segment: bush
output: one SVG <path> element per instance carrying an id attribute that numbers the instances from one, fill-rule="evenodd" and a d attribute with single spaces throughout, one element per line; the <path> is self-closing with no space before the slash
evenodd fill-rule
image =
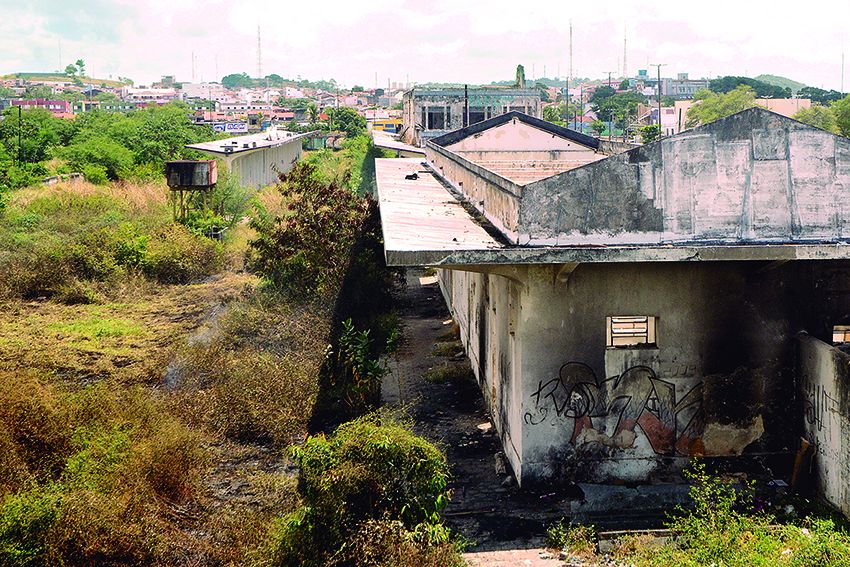
<path id="1" fill-rule="evenodd" d="M 193 234 L 190 230 L 180 224 L 171 224 L 159 228 L 146 243 L 146 252 L 142 267 L 144 274 L 163 283 L 185 283 L 215 272 L 221 265 L 223 258 L 221 247 L 213 241 Z"/>
<path id="2" fill-rule="evenodd" d="M 132 169 L 133 165 L 133 152 L 116 141 L 101 134 L 97 134 L 79 140 L 72 144 L 58 151 L 58 155 L 67 160 L 72 168 L 85 173 L 87 167 L 95 166 L 101 168 L 108 178 L 114 180 L 126 178 Z"/>
<path id="3" fill-rule="evenodd" d="M 448 502 L 447 480 L 449 475 L 447 459 L 437 448 L 411 432 L 409 425 L 387 414 L 374 413 L 340 426 L 331 437 L 320 435 L 309 437 L 303 446 L 293 449 L 293 457 L 302 469 L 299 486 L 305 506 L 279 521 L 273 536 L 272 556 L 275 564 L 312 566 L 360 564 L 346 552 L 359 531 L 369 530 L 370 521 L 391 521 L 407 532 L 436 534 L 435 539 L 445 542 L 448 538 L 444 529 L 440 525 L 439 514 Z"/>
<path id="4" fill-rule="evenodd" d="M 169 503 L 183 503 L 192 498 L 206 462 L 199 437 L 169 415 L 163 402 L 142 389 L 118 389 L 99 384 L 72 393 L 47 384 L 37 377 L 0 372 L 0 446 L 13 457 L 0 456 L 0 565 L 145 564 L 166 552 L 168 532 L 176 529 L 167 511 Z M 23 480 L 7 475 L 24 473 Z"/>
<path id="5" fill-rule="evenodd" d="M 589 553 L 594 551 L 596 547 L 595 539 L 596 535 L 594 527 L 590 526 L 575 524 L 566 524 L 561 520 L 547 529 L 546 536 L 546 546 L 550 548 L 561 550 L 567 549 L 574 553 L 581 554 Z"/>
<path id="6" fill-rule="evenodd" d="M 351 249 L 368 212 L 369 202 L 356 196 L 348 189 L 335 180 L 325 181 L 315 174 L 316 168 L 308 162 L 298 162 L 288 174 L 281 176 L 282 182 L 278 187 L 287 204 L 287 213 L 271 220 L 256 216 L 251 223 L 259 237 L 249 243 L 255 253 L 250 266 L 270 282 L 274 287 L 294 296 L 303 297 L 314 295 L 332 296 L 338 291 L 349 264 Z"/>
<path id="7" fill-rule="evenodd" d="M 91 163 L 87 163 L 80 166 L 80 171 L 88 182 L 98 185 L 106 184 L 109 180 L 106 167 L 98 164 Z"/>

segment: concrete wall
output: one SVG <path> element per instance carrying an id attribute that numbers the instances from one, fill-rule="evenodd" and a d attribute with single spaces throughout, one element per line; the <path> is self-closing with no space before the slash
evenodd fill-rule
<path id="1" fill-rule="evenodd" d="M 502 276 L 463 271 L 439 270 L 441 288 L 455 319 L 461 330 L 461 337 L 473 370 L 487 402 L 494 423 L 502 441 L 504 452 L 514 471 L 521 476 L 522 466 L 522 425 L 521 414 L 522 404 L 520 370 L 522 362 L 521 352 L 517 347 L 516 332 L 521 302 L 521 289 L 515 282 Z"/>
<path id="2" fill-rule="evenodd" d="M 805 438 L 814 446 L 813 469 L 815 484 L 818 494 L 845 514 L 850 516 L 850 355 L 828 344 L 808 335 L 800 335 L 799 340 L 798 368 L 803 406 L 803 428 Z"/>
<path id="3" fill-rule="evenodd" d="M 850 237 L 850 153 L 850 141 L 760 109 L 752 109 L 673 137 L 525 186 L 520 210 L 519 242 L 537 244 L 612 244 L 708 241 L 836 241 Z"/>
<path id="4" fill-rule="evenodd" d="M 426 158 L 437 173 L 457 191 L 461 193 L 492 223 L 509 239 L 515 238 L 518 226 L 519 214 L 519 205 L 522 189 L 518 184 L 463 157 L 432 144 L 426 147 Z"/>
<path id="5" fill-rule="evenodd" d="M 284 173 L 290 170 L 292 166 L 302 155 L 302 141 L 300 137 L 275 147 L 252 150 L 231 154 L 224 154 L 223 159 L 229 171 L 236 172 L 243 186 L 262 187 L 277 182 L 278 178 L 277 172 Z"/>
<path id="6" fill-rule="evenodd" d="M 788 462 L 800 432 L 801 403 L 795 387 L 795 333 L 802 328 L 828 339 L 833 324 L 847 324 L 850 311 L 850 263 L 801 262 L 778 265 L 754 262 L 728 262 L 496 266 L 472 267 L 494 273 L 440 270 L 441 283 L 514 471 L 522 484 L 567 481 L 610 482 L 673 482 L 693 454 L 729 458 L 755 454 Z M 650 315 L 657 318 L 657 345 L 609 349 L 606 342 L 606 316 Z"/>
<path id="7" fill-rule="evenodd" d="M 407 143 L 423 145 L 426 140 L 463 127 L 467 123 L 464 118 L 466 109 L 487 108 L 487 119 L 514 110 L 537 117 L 541 116 L 541 104 L 539 92 L 533 89 L 471 88 L 466 94 L 462 88 L 452 89 L 412 90 L 405 93 L 403 100 L 403 130 L 402 139 Z M 422 109 L 431 107 L 448 110 L 450 119 L 443 129 L 431 129 L 422 123 Z"/>

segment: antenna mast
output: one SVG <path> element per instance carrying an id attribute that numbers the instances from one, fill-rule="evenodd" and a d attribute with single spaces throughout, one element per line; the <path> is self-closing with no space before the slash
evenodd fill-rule
<path id="1" fill-rule="evenodd" d="M 567 86 L 569 87 L 569 81 L 571 81 L 573 77 L 573 35 L 572 22 L 570 18 L 569 25 L 569 73 Z"/>
<path id="2" fill-rule="evenodd" d="M 261 34 L 260 27 L 258 24 L 257 31 L 257 78 L 263 78 L 262 69 L 262 62 L 261 39 Z"/>
<path id="3" fill-rule="evenodd" d="M 623 61 L 622 72 L 624 78 L 628 78 L 627 63 L 627 34 L 626 27 L 624 24 L 624 40 Z"/>

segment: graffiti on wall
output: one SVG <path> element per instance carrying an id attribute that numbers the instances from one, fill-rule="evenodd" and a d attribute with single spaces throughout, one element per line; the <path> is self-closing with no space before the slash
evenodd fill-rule
<path id="1" fill-rule="evenodd" d="M 652 369 L 646 366 L 633 366 L 619 375 L 600 381 L 588 365 L 572 361 L 562 366 L 557 377 L 547 381 L 540 381 L 531 396 L 535 408 L 524 415 L 524 422 L 530 425 L 537 425 L 553 417 L 573 419 L 571 443 L 577 446 L 593 442 L 619 448 L 633 447 L 637 435 L 636 428 L 639 424 L 656 454 L 692 454 L 699 450 L 700 437 L 704 424 L 702 409 L 702 383 L 695 385 L 684 396 L 678 397 L 673 383 L 659 378 Z"/>

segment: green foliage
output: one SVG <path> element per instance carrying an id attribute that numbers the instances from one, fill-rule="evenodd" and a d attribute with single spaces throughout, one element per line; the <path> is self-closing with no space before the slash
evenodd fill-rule
<path id="1" fill-rule="evenodd" d="M 632 91 L 628 91 L 623 93 L 616 93 L 609 96 L 602 96 L 601 101 L 598 94 L 601 89 L 609 89 L 606 87 L 600 87 L 591 99 L 592 107 L 594 111 L 600 119 L 606 122 L 614 120 L 621 129 L 627 124 L 629 116 L 635 116 L 637 112 L 637 104 L 647 104 L 647 97 L 640 93 Z"/>
<path id="2" fill-rule="evenodd" d="M 375 354 L 370 337 L 370 330 L 357 331 L 350 317 L 342 322 L 342 333 L 338 341 L 338 351 L 335 356 L 337 381 L 345 385 L 342 389 L 349 407 L 361 412 L 379 403 L 382 379 L 388 371 Z M 384 351 L 391 351 L 398 337 L 396 332 L 391 338 L 391 342 Z"/>
<path id="3" fill-rule="evenodd" d="M 785 77 L 768 74 L 762 74 L 754 77 L 754 79 L 765 83 L 783 88 L 789 88 L 792 94 L 798 93 L 801 89 L 806 87 L 805 84 Z"/>
<path id="4" fill-rule="evenodd" d="M 155 397 L 140 390 L 110 389 L 101 384 L 70 393 L 38 377 L 10 372 L 0 372 L 0 438 L 6 437 L 4 457 L 11 456 L 26 464 L 20 472 L 27 480 L 23 483 L 13 476 L 0 473 L 0 565 L 150 564 L 160 534 L 175 527 L 160 503 L 186 503 L 197 486 L 205 458 L 198 437 L 165 412 L 165 405 Z"/>
<path id="5" fill-rule="evenodd" d="M 50 192 L 28 201 L 25 205 L 13 202 L 7 207 L 4 226 L 0 227 L 0 296 L 25 297 L 55 296 L 61 299 L 74 283 L 80 281 L 109 284 L 117 283 L 132 273 L 142 273 L 160 282 L 175 283 L 190 281 L 211 273 L 220 267 L 223 258 L 221 245 L 191 233 L 186 227 L 171 224 L 164 198 L 160 210 L 143 216 L 109 195 L 106 187 L 92 194 L 76 195 L 72 191 Z M 67 296 L 77 302 L 83 297 L 76 292 Z"/>
<path id="6" fill-rule="evenodd" d="M 46 85 L 31 85 L 26 87 L 24 95 L 24 98 L 31 99 L 35 99 L 39 98 L 48 99 L 52 98 L 53 94 L 53 91 L 51 87 Z"/>
<path id="7" fill-rule="evenodd" d="M 446 542 L 449 532 L 440 526 L 439 514 L 448 503 L 448 464 L 444 455 L 430 443 L 412 433 L 409 424 L 385 413 L 375 413 L 342 425 L 329 437 L 318 435 L 309 437 L 302 447 L 293 448 L 292 455 L 301 468 L 300 490 L 304 505 L 301 509 L 281 519 L 273 532 L 271 553 L 274 565 L 331 566 L 352 566 L 361 564 L 350 553 L 352 539 L 362 542 L 362 530 L 374 529 L 374 521 L 396 522 L 405 540 L 427 540 L 426 545 Z"/>
<path id="8" fill-rule="evenodd" d="M 642 143 L 646 144 L 651 143 L 655 141 L 659 138 L 660 134 L 660 126 L 657 124 L 653 124 L 651 125 L 645 125 L 639 128 L 639 134 L 641 135 Z"/>
<path id="9" fill-rule="evenodd" d="M 605 131 L 607 127 L 606 123 L 598 119 L 596 119 L 591 123 L 590 128 L 599 136 Z"/>
<path id="10" fill-rule="evenodd" d="M 46 564 L 45 554 L 47 545 L 46 538 L 49 529 L 58 518 L 61 493 L 53 486 L 47 485 L 42 488 L 37 488 L 12 495 L 4 500 L 0 509 L 0 559 L 5 566 L 16 567 L 34 566 Z"/>
<path id="11" fill-rule="evenodd" d="M 281 176 L 282 183 L 277 187 L 287 206 L 285 213 L 273 219 L 256 216 L 250 223 L 259 236 L 250 243 L 254 254 L 250 265 L 276 288 L 295 296 L 325 295 L 337 293 L 348 266 L 351 247 L 373 204 L 366 198 L 358 197 L 337 179 L 322 179 L 317 173 L 317 167 L 301 160 L 286 174 Z"/>
<path id="12" fill-rule="evenodd" d="M 88 173 L 94 172 L 90 166 L 94 166 L 112 180 L 117 180 L 127 177 L 132 168 L 134 160 L 133 152 L 115 140 L 104 135 L 93 135 L 82 138 L 59 151 L 58 155 L 67 160 L 69 164 L 74 170 L 83 172 L 89 180 L 95 183 L 99 182 L 89 178 L 85 168 L 88 168 Z"/>
<path id="13" fill-rule="evenodd" d="M 627 90 L 630 88 L 630 84 L 629 79 L 623 79 L 620 83 L 618 87 L 618 90 Z"/>
<path id="14" fill-rule="evenodd" d="M 222 78 L 221 83 L 223 86 L 229 89 L 244 88 L 250 88 L 254 86 L 254 82 L 247 73 L 241 72 L 243 73 L 236 73 L 227 75 Z"/>
<path id="15" fill-rule="evenodd" d="M 809 108 L 801 108 L 793 117 L 794 119 L 804 123 L 830 132 L 835 134 L 839 134 L 839 130 L 836 115 L 832 108 L 818 104 L 814 104 Z"/>
<path id="16" fill-rule="evenodd" d="M 590 525 L 570 524 L 566 524 L 561 520 L 547 528 L 546 535 L 546 547 L 560 550 L 569 549 L 571 552 L 580 554 L 589 552 L 594 550 L 596 546 L 596 532 L 594 527 Z"/>
<path id="17" fill-rule="evenodd" d="M 797 96 L 800 98 L 808 98 L 814 103 L 825 105 L 840 100 L 846 96 L 844 94 L 834 90 L 829 90 L 829 91 L 815 87 L 803 87 L 798 91 Z"/>
<path id="18" fill-rule="evenodd" d="M 366 133 L 366 120 L 355 109 L 348 107 L 342 107 L 338 108 L 330 108 L 325 110 L 331 128 L 336 131 L 343 131 L 351 138 L 362 135 Z"/>
<path id="19" fill-rule="evenodd" d="M 18 108 L 10 107 L 3 111 L 3 118 L 0 122 L 0 143 L 8 155 L 17 159 L 19 132 L 21 144 L 21 160 L 25 163 L 35 163 L 48 159 L 51 149 L 67 143 L 71 133 L 72 126 L 69 122 L 54 117 L 45 109 L 33 109 L 21 111 L 20 121 L 18 115 Z"/>
<path id="20" fill-rule="evenodd" d="M 835 115 L 839 133 L 843 136 L 850 137 L 850 94 L 845 97 L 833 103 L 831 107 Z"/>
<path id="21" fill-rule="evenodd" d="M 724 94 L 734 91 L 743 87 L 747 87 L 753 91 L 758 98 L 789 98 L 791 95 L 791 88 L 778 86 L 759 80 L 746 77 L 734 76 L 723 76 L 725 77 L 709 80 L 709 90 L 715 93 Z"/>
<path id="22" fill-rule="evenodd" d="M 525 89 L 526 85 L 525 73 L 523 65 L 519 64 L 521 65 L 517 65 L 516 72 L 516 76 L 514 85 L 516 88 Z"/>
<path id="23" fill-rule="evenodd" d="M 548 105 L 543 108 L 543 116 L 544 120 L 562 125 L 570 121 L 577 112 L 578 110 L 575 105 L 561 102 L 556 104 Z"/>
<path id="24" fill-rule="evenodd" d="M 724 94 L 715 93 L 704 89 L 697 92 L 694 97 L 696 103 L 688 110 L 686 126 L 691 127 L 701 124 L 706 124 L 756 106 L 756 92 L 747 85 L 741 85 Z"/>

